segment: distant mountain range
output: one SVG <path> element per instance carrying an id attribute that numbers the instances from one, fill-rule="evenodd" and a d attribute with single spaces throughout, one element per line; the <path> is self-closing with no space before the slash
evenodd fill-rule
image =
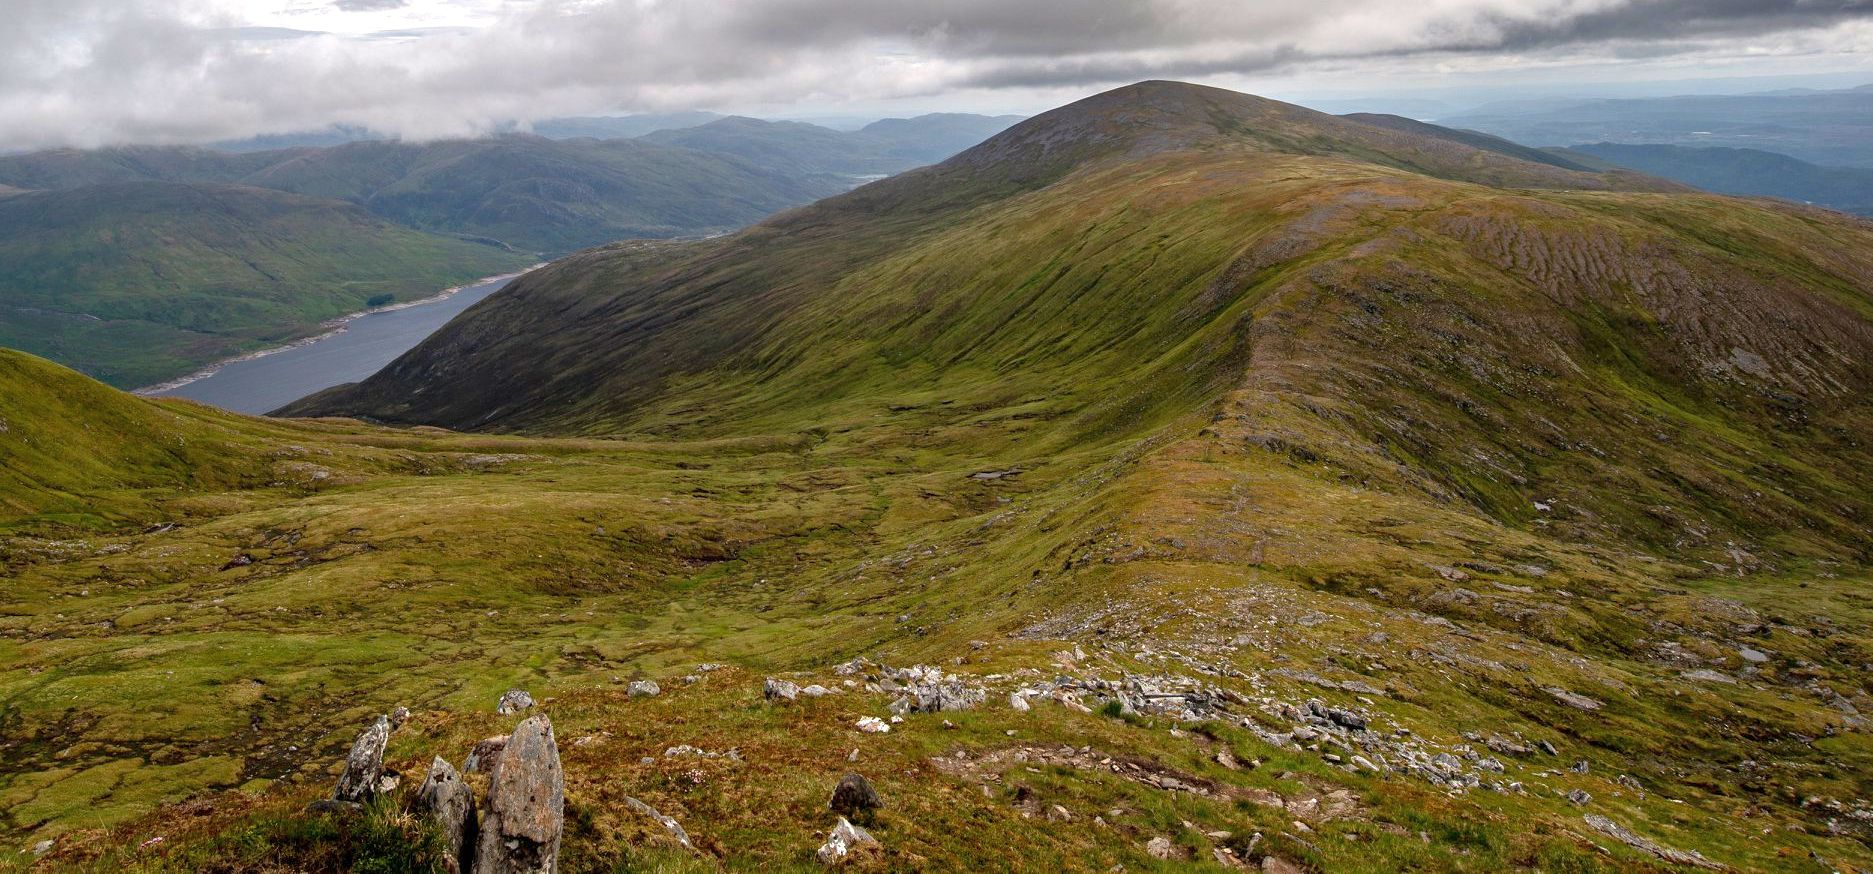
<path id="1" fill-rule="evenodd" d="M 1873 168 L 1820 166 L 1785 155 L 1752 149 L 1609 143 L 1598 143 L 1551 150 L 1555 155 L 1580 161 L 1593 160 L 1678 181 L 1713 192 L 1783 198 L 1873 217 Z"/>
<path id="2" fill-rule="evenodd" d="M 1873 85 L 1853 89 L 1829 91 L 1798 90 L 1734 96 L 1691 96 L 1637 99 L 1550 100 L 1498 103 L 1437 120 L 1439 124 L 1482 131 L 1528 145 L 1569 145 L 1599 142 L 1749 148 L 1785 154 L 1814 164 L 1873 168 Z"/>

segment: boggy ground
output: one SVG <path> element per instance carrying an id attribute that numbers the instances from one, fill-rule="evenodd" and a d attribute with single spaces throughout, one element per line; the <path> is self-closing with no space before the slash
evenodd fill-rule
<path id="1" fill-rule="evenodd" d="M 4 805 L 15 847 L 54 842 L 41 867 L 288 871 L 423 863 L 425 842 L 393 799 L 359 822 L 323 820 L 299 809 L 327 791 L 345 745 L 370 716 L 404 704 L 417 712 L 389 748 L 410 792 L 434 753 L 459 761 L 476 739 L 511 728 L 493 702 L 509 686 L 531 689 L 560 735 L 569 787 L 565 870 L 806 867 L 832 821 L 824 800 L 839 775 L 853 769 L 875 780 L 888 804 L 875 828 L 887 867 L 1104 869 L 1277 860 L 1320 870 L 1634 870 L 1668 863 L 1587 823 L 1600 815 L 1661 846 L 1746 870 L 1868 867 L 1866 692 L 1867 578 L 1850 567 L 1780 565 L 1773 575 L 1668 562 L 1630 550 L 1551 539 L 1465 508 L 1346 481 L 1331 464 L 1262 442 L 1218 439 L 1216 415 L 1183 417 L 1136 436 L 1013 466 L 889 424 L 822 436 L 665 444 L 482 437 L 336 423 L 274 423 L 125 397 L 216 452 L 242 481 L 219 485 L 160 470 L 132 488 L 86 479 L 95 518 L 16 514 L 6 540 Z M 974 710 L 908 716 L 887 735 L 857 731 L 860 716 L 888 717 L 894 695 L 832 668 L 860 655 L 893 667 L 932 663 L 989 693 Z M 825 684 L 835 695 L 773 705 L 759 691 L 769 673 Z M 699 850 L 685 853 L 621 799 L 636 796 L 683 823 Z M 1309 714 L 1309 700 L 1368 722 L 1360 732 Z M 655 677 L 663 695 L 627 699 L 624 681 Z M 1169 840 L 1170 861 L 1146 851 L 1156 837 Z M 1024 689 L 1033 709 L 1015 711 L 1007 695 Z"/>

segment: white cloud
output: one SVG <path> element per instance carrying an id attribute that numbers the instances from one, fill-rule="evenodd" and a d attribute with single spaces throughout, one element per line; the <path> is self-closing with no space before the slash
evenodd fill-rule
<path id="1" fill-rule="evenodd" d="M 797 104 L 825 107 L 965 93 L 1082 91 L 1144 77 L 1222 78 L 1323 69 L 1396 68 L 1401 58 L 1429 71 L 1622 62 L 1677 69 L 1750 57 L 1866 56 L 1873 0 L 1414 0 L 1103 0 L 455 0 L 274 0 L 271 4 L 225 0 L 0 0 L 0 150 L 76 144 L 195 141 L 349 124 L 419 138 L 473 134 L 503 122 L 593 111 Z"/>

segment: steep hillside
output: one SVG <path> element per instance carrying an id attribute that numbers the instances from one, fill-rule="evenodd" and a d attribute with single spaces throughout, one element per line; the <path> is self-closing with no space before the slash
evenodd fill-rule
<path id="1" fill-rule="evenodd" d="M 1861 215 L 1873 216 L 1873 169 L 1853 167 L 1824 167 L 1772 152 L 1750 149 L 1600 143 L 1576 146 L 1566 151 L 1719 193 L 1777 197 L 1810 203 Z"/>
<path id="2" fill-rule="evenodd" d="M 625 243 L 576 255 L 495 294 L 378 377 L 294 408 L 531 436 L 218 416 L 267 467 L 265 480 L 163 487 L 84 480 L 64 490 L 96 506 L 142 503 L 174 526 L 78 529 L 29 503 L 11 512 L 0 626 L 0 812 L 20 847 L 49 839 L 42 864 L 93 870 L 447 870 L 415 796 L 419 776 L 534 713 L 551 718 L 564 780 L 562 872 L 813 867 L 841 774 L 863 773 L 882 795 L 862 862 L 880 869 L 1164 869 L 1560 871 L 1845 870 L 1873 865 L 1873 623 L 1869 384 L 1873 384 L 1873 226 L 1821 210 L 1688 193 L 1637 176 L 1584 173 L 1212 89 L 1144 82 L 1034 118 L 942 165 L 867 186 L 715 241 Z M 401 784 L 361 811 L 317 807 L 359 728 L 402 704 L 412 713 L 387 741 Z M 495 700 L 516 687 L 537 702 L 523 714 L 496 714 Z"/>
<path id="3" fill-rule="evenodd" d="M 0 344 L 53 358 L 120 387 L 137 387 L 180 375 L 216 359 L 315 333 L 321 321 L 386 300 L 412 300 L 469 280 L 526 266 L 530 259 L 500 248 L 426 234 L 393 225 L 352 205 L 245 186 L 151 182 L 106 183 L 65 191 L 39 191 L 0 199 Z"/>

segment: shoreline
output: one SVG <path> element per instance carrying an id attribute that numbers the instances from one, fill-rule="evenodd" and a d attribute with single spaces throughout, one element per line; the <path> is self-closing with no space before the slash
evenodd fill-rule
<path id="1" fill-rule="evenodd" d="M 429 297 L 346 314 L 323 321 L 319 324 L 329 330 L 281 345 L 262 349 L 219 360 L 188 374 L 160 383 L 134 389 L 130 393 L 140 396 L 156 396 L 213 376 L 223 368 L 232 364 L 253 360 L 310 345 L 344 332 L 350 322 L 369 315 L 391 312 L 441 302 L 466 289 L 505 280 L 510 281 L 543 266 L 550 262 L 541 262 L 516 272 L 485 277 L 445 289 Z"/>

